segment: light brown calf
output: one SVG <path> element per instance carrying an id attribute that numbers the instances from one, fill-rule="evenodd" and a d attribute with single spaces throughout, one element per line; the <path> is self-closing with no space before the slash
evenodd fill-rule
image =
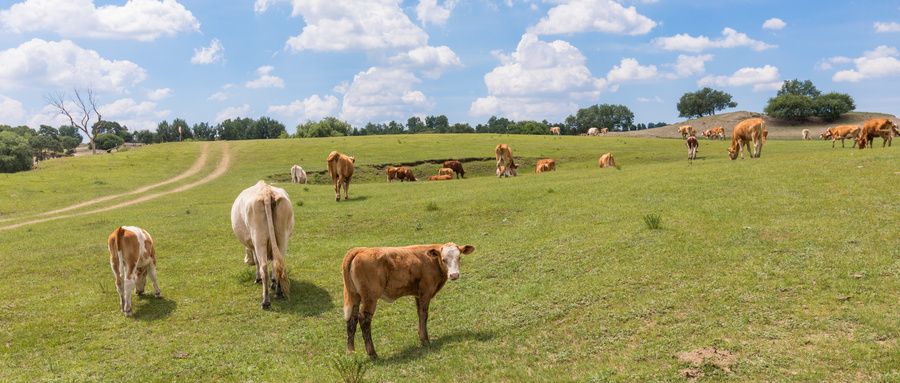
<path id="1" fill-rule="evenodd" d="M 739 153 L 742 160 L 745 145 L 750 152 L 750 143 L 753 142 L 753 150 L 751 153 L 751 158 L 759 158 L 761 155 L 761 149 L 764 143 L 765 121 L 758 118 L 744 120 L 734 128 L 731 146 L 728 150 L 731 159 L 735 160 Z"/>
<path id="2" fill-rule="evenodd" d="M 510 148 L 504 144 L 498 144 L 495 150 L 495 154 L 497 162 L 497 174 L 498 178 L 504 176 L 509 177 L 509 175 L 517 176 L 517 171 L 518 165 L 515 164 Z"/>
<path id="3" fill-rule="evenodd" d="M 354 166 L 355 158 L 333 151 L 327 158 L 327 169 L 333 182 L 334 188 L 336 195 L 336 201 L 340 201 L 340 190 L 343 186 L 344 194 L 344 199 L 348 200 L 348 189 L 354 170 Z"/>
<path id="4" fill-rule="evenodd" d="M 688 159 L 691 160 L 696 159 L 696 157 L 698 150 L 699 143 L 696 137 L 688 137 L 687 141 L 686 139 L 686 144 L 689 151 L 688 155 Z"/>
<path id="5" fill-rule="evenodd" d="M 463 167 L 461 161 L 452 160 L 443 162 L 443 168 L 447 168 L 453 170 L 456 174 L 456 178 L 458 179 L 462 176 L 463 179 L 466 172 Z"/>
<path id="6" fill-rule="evenodd" d="M 550 128 L 551 134 L 555 135 L 559 135 L 561 134 L 561 130 L 560 127 L 552 127 Z"/>
<path id="7" fill-rule="evenodd" d="M 156 272 L 156 260 L 155 247 L 149 234 L 142 229 L 132 226 L 121 226 L 108 236 L 108 248 L 110 255 L 110 265 L 115 277 L 116 288 L 120 299 L 120 309 L 129 317 L 133 315 L 132 304 L 132 290 L 139 295 L 143 294 L 147 278 L 153 282 L 154 294 L 158 299 L 162 296 L 161 291 L 157 283 Z"/>
<path id="8" fill-rule="evenodd" d="M 829 128 L 827 132 L 822 134 L 823 139 L 831 138 L 833 143 L 832 147 L 835 148 L 835 143 L 837 139 L 841 139 L 842 143 L 842 147 L 845 147 L 844 139 L 851 139 L 853 142 L 852 147 L 856 146 L 859 143 L 856 141 L 859 137 L 860 132 L 861 128 L 858 126 L 837 126 L 839 127 Z"/>
<path id="9" fill-rule="evenodd" d="M 388 182 L 389 183 L 390 183 L 395 179 L 397 178 L 397 167 L 390 167 L 385 170 L 387 176 Z"/>
<path id="10" fill-rule="evenodd" d="M 617 166 L 614 159 L 612 154 L 611 153 L 607 153 L 603 155 L 599 159 L 598 163 L 600 168 L 610 167 L 614 167 Z"/>
<path id="11" fill-rule="evenodd" d="M 805 140 L 810 140 L 810 133 L 809 129 L 803 129 L 802 132 L 802 139 Z"/>
<path id="12" fill-rule="evenodd" d="M 448 168 L 443 168 L 439 169 L 439 175 L 446 175 L 453 176 L 454 172 L 452 169 Z"/>
<path id="13" fill-rule="evenodd" d="M 874 137 L 881 137 L 883 141 L 882 147 L 889 146 L 891 146 L 893 134 L 893 131 L 897 126 L 887 118 L 882 118 L 878 119 L 871 119 L 866 122 L 861 129 L 860 137 L 857 141 L 859 149 L 863 149 L 868 145 L 871 149 Z"/>
<path id="14" fill-rule="evenodd" d="M 417 181 L 417 180 L 414 174 L 411 169 L 404 167 L 398 167 L 397 170 L 397 177 L 401 182 L 406 181 Z"/>
<path id="15" fill-rule="evenodd" d="M 452 180 L 454 176 L 450 175 L 434 175 L 436 176 L 431 176 L 425 181 L 433 181 L 448 180 Z"/>
<path id="16" fill-rule="evenodd" d="M 542 159 L 538 161 L 536 165 L 536 169 L 534 173 L 538 173 L 546 171 L 555 171 L 555 159 Z M 542 166 L 546 168 L 545 170 L 541 170 Z"/>

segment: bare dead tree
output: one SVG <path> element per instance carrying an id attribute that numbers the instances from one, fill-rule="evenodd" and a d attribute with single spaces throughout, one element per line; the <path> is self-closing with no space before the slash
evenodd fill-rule
<path id="1" fill-rule="evenodd" d="M 74 127 L 83 132 L 90 140 L 92 154 L 96 154 L 96 148 L 95 139 L 99 128 L 99 124 L 91 124 L 92 116 L 96 115 L 97 122 L 101 121 L 102 117 L 97 108 L 97 100 L 92 88 L 89 87 L 83 90 L 73 89 L 75 97 L 73 98 L 63 92 L 57 92 L 53 94 L 44 95 L 44 101 L 58 109 L 59 113 L 66 116 Z M 67 100 L 75 104 L 75 110 L 69 110 L 66 105 Z M 78 122 L 75 121 L 78 116 Z"/>

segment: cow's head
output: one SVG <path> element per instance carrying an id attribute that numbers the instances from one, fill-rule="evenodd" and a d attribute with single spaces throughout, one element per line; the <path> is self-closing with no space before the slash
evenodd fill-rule
<path id="1" fill-rule="evenodd" d="M 735 160 L 739 154 L 737 149 L 733 148 L 728 148 L 729 155 L 731 160 Z"/>
<path id="2" fill-rule="evenodd" d="M 461 254 L 471 254 L 475 249 L 475 247 L 471 245 L 465 245 L 461 248 L 454 243 L 450 242 L 441 247 L 440 251 L 433 249 L 429 249 L 429 255 L 436 257 L 440 257 L 445 266 L 447 267 L 449 280 L 459 280 L 460 272 L 459 273 Z"/>
<path id="3" fill-rule="evenodd" d="M 830 131 L 826 131 L 826 132 L 821 134 L 822 139 L 827 139 L 831 138 L 832 133 Z"/>
<path id="4" fill-rule="evenodd" d="M 509 168 L 509 174 L 513 176 L 517 176 L 517 171 L 518 165 L 516 164 L 511 164 Z"/>
<path id="5" fill-rule="evenodd" d="M 860 149 L 864 149 L 866 148 L 867 140 L 863 138 L 861 138 L 854 140 L 857 142 L 859 150 Z"/>

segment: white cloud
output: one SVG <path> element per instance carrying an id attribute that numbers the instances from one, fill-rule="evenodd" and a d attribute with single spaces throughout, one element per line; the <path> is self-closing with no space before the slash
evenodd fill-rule
<path id="1" fill-rule="evenodd" d="M 874 27 L 876 33 L 896 32 L 900 32 L 900 24 L 895 22 L 887 23 L 879 22 L 875 22 Z"/>
<path id="2" fill-rule="evenodd" d="M 250 107 L 247 103 L 239 107 L 229 107 L 220 111 L 217 115 L 215 119 L 215 123 L 219 123 L 228 119 L 233 119 L 247 117 L 250 109 Z"/>
<path id="3" fill-rule="evenodd" d="M 194 50 L 195 54 L 190 61 L 193 64 L 209 64 L 217 62 L 224 62 L 224 48 L 221 43 L 216 37 L 211 42 L 209 47 L 204 47 Z"/>
<path id="4" fill-rule="evenodd" d="M 713 56 L 712 54 L 708 54 L 695 56 L 680 54 L 675 64 L 671 64 L 674 70 L 674 73 L 668 74 L 667 77 L 673 79 L 705 74 L 706 73 L 705 62 L 712 60 Z"/>
<path id="5" fill-rule="evenodd" d="M 642 102 L 652 102 L 661 103 L 665 102 L 658 96 L 656 96 L 652 99 L 642 97 L 638 97 L 637 100 L 637 101 Z"/>
<path id="6" fill-rule="evenodd" d="M 184 31 L 199 31 L 200 22 L 185 7 L 174 0 L 130 0 L 122 6 L 108 5 L 96 7 L 93 0 L 26 0 L 0 12 L 0 22 L 6 30 L 15 33 L 22 33 L 46 30 L 51 30 L 65 37 L 83 37 L 109 39 L 135 39 L 143 41 L 151 41 L 163 35 L 173 36 Z"/>
<path id="7" fill-rule="evenodd" d="M 245 86 L 249 88 L 270 88 L 275 87 L 280 88 L 284 88 L 284 81 L 280 77 L 268 75 L 275 68 L 272 66 L 263 66 L 258 68 L 256 72 L 259 77 L 254 80 L 246 82 Z"/>
<path id="8" fill-rule="evenodd" d="M 15 126 L 24 122 L 26 112 L 22 103 L 17 100 L 8 97 L 4 95 L 0 95 L 0 124 L 5 124 Z"/>
<path id="9" fill-rule="evenodd" d="M 327 95 L 321 99 L 318 95 L 314 95 L 303 100 L 296 100 L 288 105 L 277 105 L 268 107 L 268 113 L 273 113 L 281 116 L 290 117 L 299 116 L 299 120 L 319 120 L 325 117 L 333 116 L 339 105 L 339 99 L 332 95 Z"/>
<path id="10" fill-rule="evenodd" d="M 462 68 L 463 65 L 458 56 L 450 48 L 445 46 L 438 47 L 424 46 L 398 55 L 388 60 L 391 65 L 408 70 L 418 70 L 422 72 L 425 77 L 434 79 L 438 78 L 446 71 Z"/>
<path id="11" fill-rule="evenodd" d="M 762 27 L 765 29 L 779 30 L 783 29 L 786 25 L 786 23 L 782 20 L 778 18 L 772 18 L 765 21 Z"/>
<path id="12" fill-rule="evenodd" d="M 147 98 L 156 101 L 166 98 L 171 97 L 173 91 L 169 88 L 164 88 L 160 89 L 147 91 Z"/>
<path id="13" fill-rule="evenodd" d="M 62 89 L 91 87 L 96 91 L 122 92 L 146 78 L 146 71 L 130 61 L 108 60 L 101 57 L 96 51 L 83 49 L 71 41 L 49 42 L 39 39 L 32 39 L 16 48 L 0 51 L 0 88 L 31 88 L 40 87 Z"/>
<path id="14" fill-rule="evenodd" d="M 228 96 L 223 92 L 217 92 L 209 97 L 207 100 L 218 100 L 222 101 L 227 100 Z"/>
<path id="15" fill-rule="evenodd" d="M 473 116 L 477 116 L 500 115 L 515 120 L 540 120 L 548 118 L 560 119 L 576 113 L 578 109 L 578 105 L 570 101 L 551 100 L 529 97 L 505 97 L 487 96 L 489 97 L 479 98 L 472 104 L 469 114 Z"/>
<path id="16" fill-rule="evenodd" d="M 656 65 L 645 66 L 641 66 L 635 58 L 625 58 L 621 60 L 620 65 L 615 65 L 607 74 L 606 78 L 611 83 L 618 83 L 630 81 L 636 81 L 653 79 L 657 78 L 659 74 Z"/>
<path id="17" fill-rule="evenodd" d="M 30 127 L 37 127 L 41 125 L 46 125 L 56 127 L 64 125 L 70 125 L 71 123 L 68 118 L 61 114 L 60 114 L 58 109 L 51 105 L 45 105 L 39 113 L 33 114 L 27 119 L 26 125 Z M 70 106 L 74 107 L 74 104 L 66 103 L 67 108 Z"/>
<path id="18" fill-rule="evenodd" d="M 708 76 L 704 77 L 697 82 L 697 86 L 742 86 L 753 85 L 753 91 L 759 91 L 775 89 L 780 89 L 783 82 L 780 79 L 780 75 L 777 67 L 767 65 L 761 68 L 744 68 L 740 69 L 730 76 Z"/>
<path id="19" fill-rule="evenodd" d="M 661 37 L 653 40 L 656 45 L 666 50 L 680 50 L 694 52 L 699 52 L 707 49 L 718 48 L 732 48 L 745 46 L 757 51 L 774 48 L 778 45 L 772 45 L 759 41 L 751 39 L 744 33 L 740 33 L 733 29 L 727 27 L 722 32 L 723 38 L 716 40 L 710 40 L 707 36 L 692 37 L 686 34 L 681 34 L 671 37 Z"/>
<path id="20" fill-rule="evenodd" d="M 424 95 L 421 91 L 413 90 L 413 84 L 420 82 L 412 73 L 397 69 L 388 69 L 372 67 L 367 72 L 361 72 L 355 76 L 353 82 L 346 87 L 342 105 L 341 118 L 352 123 L 362 123 L 372 121 L 379 121 L 398 120 L 403 121 L 411 115 L 420 115 L 432 109 L 434 105 L 433 101 Z"/>
<path id="21" fill-rule="evenodd" d="M 442 6 L 437 5 L 437 0 L 420 0 L 416 8 L 417 19 L 425 26 L 428 22 L 436 25 L 444 26 L 451 15 L 452 12 L 459 0 L 445 0 Z"/>
<path id="22" fill-rule="evenodd" d="M 130 98 L 120 99 L 108 104 L 98 106 L 104 120 L 117 122 L 124 126 L 127 126 L 129 130 L 134 131 L 145 129 L 155 131 L 159 120 L 171 114 L 171 110 L 156 110 L 158 104 L 146 101 L 138 103 Z"/>
<path id="23" fill-rule="evenodd" d="M 614 0 L 574 0 L 559 5 L 549 10 L 547 16 L 541 19 L 535 26 L 528 28 L 528 32 L 541 35 L 552 34 L 567 34 L 587 32 L 599 32 L 619 34 L 640 35 L 649 33 L 658 23 L 638 13 L 634 6 L 626 8 Z"/>
<path id="24" fill-rule="evenodd" d="M 427 45 L 428 35 L 413 23 L 400 7 L 401 0 L 289 0 L 293 7 L 292 16 L 302 15 L 305 25 L 300 35 L 289 38 L 285 47 L 295 52 L 304 50 L 325 51 L 348 51 L 419 47 Z M 257 0 L 255 7 L 256 12 L 261 13 L 266 11 L 269 5 L 279 1 L 273 0 Z"/>
<path id="25" fill-rule="evenodd" d="M 890 47 L 882 45 L 877 47 L 874 51 L 865 51 L 863 57 L 854 59 L 838 58 L 832 58 L 833 62 L 851 62 L 855 65 L 855 69 L 839 71 L 833 75 L 832 80 L 836 82 L 858 82 L 862 80 L 894 76 L 900 76 L 900 60 L 897 59 L 898 51 L 895 47 Z"/>

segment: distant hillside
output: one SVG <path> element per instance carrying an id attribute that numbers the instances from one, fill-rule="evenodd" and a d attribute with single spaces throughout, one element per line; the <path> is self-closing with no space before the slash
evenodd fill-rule
<path id="1" fill-rule="evenodd" d="M 896 122 L 900 122 L 894 115 L 880 113 L 858 112 L 850 112 L 831 122 L 825 122 L 818 118 L 812 118 L 808 121 L 797 125 L 791 125 L 790 121 L 768 117 L 766 114 L 743 111 L 726 113 L 689 120 L 661 127 L 637 131 L 610 133 L 617 136 L 661 138 L 681 138 L 677 131 L 680 126 L 691 125 L 699 134 L 705 130 L 715 127 L 724 127 L 729 138 L 734 127 L 741 121 L 751 118 L 762 118 L 766 123 L 769 133 L 768 137 L 779 138 L 799 139 L 803 129 L 809 129 L 812 136 L 817 136 L 828 128 L 843 125 L 861 125 L 866 121 L 873 118 L 890 118 Z"/>

